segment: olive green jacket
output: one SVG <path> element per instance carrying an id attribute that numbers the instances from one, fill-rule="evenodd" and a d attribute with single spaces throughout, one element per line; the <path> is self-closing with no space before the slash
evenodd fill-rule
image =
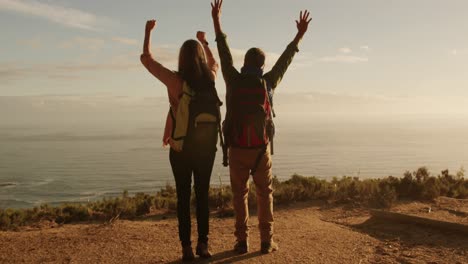
<path id="1" fill-rule="evenodd" d="M 232 89 L 243 85 L 242 81 L 240 77 L 241 73 L 233 67 L 233 61 L 232 57 L 227 41 L 225 33 L 221 33 L 216 36 L 216 40 L 221 63 L 221 66 L 224 79 L 226 83 L 226 94 L 227 98 L 229 97 Z M 267 82 L 268 87 L 272 88 L 273 90 L 278 86 L 295 55 L 299 51 L 297 45 L 292 41 L 287 47 L 275 64 L 271 70 L 263 75 L 263 79 Z M 230 100 L 225 100 L 228 102 Z M 229 108 L 229 105 L 226 106 Z"/>

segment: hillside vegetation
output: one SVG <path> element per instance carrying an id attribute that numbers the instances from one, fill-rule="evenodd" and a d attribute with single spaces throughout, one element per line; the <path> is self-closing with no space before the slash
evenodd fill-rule
<path id="1" fill-rule="evenodd" d="M 274 199 L 275 205 L 282 205 L 302 201 L 319 200 L 331 203 L 354 203 L 375 208 L 389 208 L 398 200 L 431 200 L 440 196 L 444 196 L 463 199 L 468 198 L 468 181 L 464 177 L 464 170 L 462 169 L 454 175 L 447 170 L 436 176 L 430 174 L 427 168 L 423 167 L 411 172 L 407 171 L 402 177 L 395 177 L 391 176 L 380 179 L 361 179 L 357 177 L 350 177 L 334 178 L 330 181 L 313 177 L 294 175 L 287 181 L 279 181 L 275 176 L 274 181 Z M 44 221 L 50 221 L 60 224 L 88 221 L 103 221 L 111 222 L 118 218 L 125 219 L 133 219 L 156 212 L 175 211 L 177 202 L 176 191 L 173 186 L 167 186 L 153 195 L 138 192 L 135 196 L 129 196 L 127 191 L 123 191 L 122 197 L 108 198 L 98 201 L 86 203 L 71 203 L 53 207 L 46 204 L 30 209 L 0 209 L 0 230 L 16 230 L 20 227 L 30 225 Z M 216 211 L 219 216 L 233 216 L 233 211 L 231 207 L 232 193 L 229 186 L 220 186 L 218 187 L 211 187 L 209 203 L 211 209 Z M 256 200 L 255 193 L 255 187 L 252 183 L 250 187 L 249 204 L 254 205 Z"/>

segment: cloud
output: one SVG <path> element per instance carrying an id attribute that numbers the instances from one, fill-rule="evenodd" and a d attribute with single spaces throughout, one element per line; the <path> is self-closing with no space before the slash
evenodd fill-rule
<path id="1" fill-rule="evenodd" d="M 349 48 L 345 47 L 341 48 L 338 50 L 341 54 L 342 53 L 347 54 L 352 52 L 353 51 Z"/>
<path id="2" fill-rule="evenodd" d="M 88 60 L 84 61 L 80 57 L 80 61 L 72 61 L 56 63 L 42 64 L 4 63 L 0 63 L 0 81 L 16 81 L 31 78 L 68 79 L 73 80 L 81 78 L 82 74 L 90 72 L 98 73 L 102 71 L 126 71 L 136 69 L 143 69 L 139 59 L 141 53 L 138 51 L 133 51 L 127 53 L 115 55 L 101 60 L 97 62 Z M 170 70 L 176 70 L 178 63 L 178 49 L 171 45 L 161 45 L 152 49 L 153 58 Z M 60 44 L 64 48 L 79 48 L 97 51 L 106 44 L 104 39 L 85 38 L 81 37 L 77 37 Z M 238 49 L 231 50 L 236 67 L 242 66 L 246 50 Z M 266 52 L 266 61 L 267 70 L 272 67 L 280 55 L 272 52 Z M 217 57 L 217 51 L 213 49 L 213 53 Z"/>
<path id="3" fill-rule="evenodd" d="M 139 59 L 141 52 L 132 48 L 132 52 L 114 55 L 107 58 L 103 58 L 96 62 L 95 57 L 107 45 L 112 45 L 111 41 L 133 46 L 138 45 L 138 41 L 134 39 L 122 37 L 96 38 L 77 36 L 59 43 L 58 47 L 65 49 L 80 49 L 91 52 L 91 56 L 86 57 L 80 56 L 77 60 L 53 63 L 26 64 L 21 62 L 11 63 L 0 63 L 0 81 L 14 81 L 23 80 L 29 78 L 43 77 L 53 79 L 79 79 L 81 73 L 86 72 L 113 71 L 122 71 L 141 68 L 142 66 Z M 153 58 L 170 70 L 176 70 L 178 64 L 179 46 L 167 45 L 159 45 L 151 49 Z M 240 68 L 243 64 L 246 49 L 233 49 L 231 51 L 236 67 Z M 266 70 L 270 69 L 280 56 L 280 54 L 266 51 Z M 219 59 L 217 51 L 215 47 L 212 51 L 219 64 Z"/>
<path id="4" fill-rule="evenodd" d="M 168 45 L 162 45 L 164 46 L 160 46 L 151 49 L 153 58 L 164 66 L 169 69 L 176 69 L 178 65 L 178 54 L 179 56 L 178 50 L 174 46 Z M 138 59 L 141 53 L 140 52 L 137 56 Z"/>
<path id="5" fill-rule="evenodd" d="M 80 37 L 74 37 L 68 40 L 64 41 L 59 44 L 59 47 L 65 49 L 74 49 L 78 48 L 90 51 L 97 51 L 101 50 L 109 39 L 97 38 L 84 37 L 78 36 Z M 117 43 L 132 46 L 138 46 L 139 42 L 134 39 L 118 37 L 111 37 L 110 40 Z"/>
<path id="6" fill-rule="evenodd" d="M 304 93 L 283 93 L 279 96 L 275 97 L 276 105 L 276 110 L 282 120 L 286 120 L 285 122 L 293 121 L 298 118 L 304 121 L 303 115 L 309 117 L 315 114 L 317 118 L 322 117 L 328 119 L 330 114 L 337 118 L 346 118 L 350 116 L 354 116 L 361 120 L 374 116 L 381 120 L 382 116 L 390 117 L 395 116 L 399 120 L 403 117 L 408 117 L 412 115 L 424 115 L 432 117 L 448 115 L 452 118 L 461 114 L 466 117 L 468 113 L 468 100 L 466 97 L 453 95 L 441 96 L 417 95 L 405 97 L 379 95 L 375 93 L 369 94 L 363 94 L 358 92 L 348 93 L 312 92 Z M 425 107 L 430 104 L 432 107 Z"/>
<path id="7" fill-rule="evenodd" d="M 367 57 L 363 57 L 348 55 L 336 55 L 334 56 L 328 56 L 320 58 L 319 61 L 324 62 L 347 63 L 359 63 L 368 62 L 369 59 Z"/>
<path id="8" fill-rule="evenodd" d="M 42 47 L 43 46 L 43 42 L 41 38 L 39 37 L 35 37 L 33 38 L 32 38 L 20 40 L 17 43 L 23 46 L 28 47 L 33 49 L 37 49 Z"/>
<path id="9" fill-rule="evenodd" d="M 109 71 L 128 70 L 138 68 L 140 67 L 140 64 L 136 62 L 134 63 L 115 63 L 111 62 L 109 63 L 89 63 L 69 64 L 55 65 L 51 67 L 52 69 L 63 72 L 74 72 L 93 71 L 91 72 L 98 71 Z"/>
<path id="10" fill-rule="evenodd" d="M 23 71 L 19 69 L 15 68 L 0 68 L 0 80 L 5 81 L 10 81 L 13 79 L 15 79 L 20 77 L 23 75 Z"/>
<path id="11" fill-rule="evenodd" d="M 318 59 L 319 62 L 334 63 L 349 63 L 347 64 L 359 63 L 368 62 L 369 58 L 368 57 L 352 55 L 354 51 L 350 48 L 346 47 L 343 47 L 338 49 L 339 54 L 328 56 L 322 57 Z M 360 49 L 363 50 L 368 51 L 370 47 L 366 46 L 361 46 Z"/>
<path id="12" fill-rule="evenodd" d="M 97 51 L 101 50 L 104 46 L 105 44 L 105 40 L 103 39 L 97 38 L 79 37 L 75 37 L 71 39 L 70 39 L 59 44 L 59 48 L 60 47 L 64 49 L 73 49 L 78 48 L 90 51 Z"/>
<path id="13" fill-rule="evenodd" d="M 163 122 L 154 122 L 154 120 L 163 119 L 167 113 L 168 105 L 167 96 L 161 97 L 145 97 L 123 96 L 117 96 L 110 94 L 80 95 L 49 95 L 27 96 L 0 96 L 0 126 L 4 127 L 21 128 L 23 132 L 25 129 L 39 125 L 49 127 L 58 126 L 62 127 L 67 124 L 78 125 L 76 124 L 89 125 L 95 128 L 101 125 L 108 127 L 114 124 L 121 128 L 123 123 L 128 128 L 136 127 L 139 124 L 154 126 L 153 129 L 142 132 L 154 135 L 154 131 L 162 131 Z M 9 134 L 14 137 L 21 136 L 17 133 Z M 56 134 L 54 138 L 62 138 L 61 134 Z M 42 134 L 39 129 L 37 134 Z M 92 135 L 92 133 L 87 133 L 87 135 Z M 10 133 L 6 132 L 5 135 Z"/>
<path id="14" fill-rule="evenodd" d="M 138 46 L 139 42 L 138 40 L 134 39 L 119 37 L 114 37 L 111 39 L 115 42 L 122 44 L 133 46 Z"/>
<path id="15" fill-rule="evenodd" d="M 370 51 L 371 50 L 369 46 L 365 45 L 364 45 L 360 47 L 361 50 L 366 51 Z"/>
<path id="16" fill-rule="evenodd" d="M 109 21 L 109 19 L 98 17 L 91 13 L 72 8 L 65 7 L 49 3 L 45 3 L 34 0 L 29 1 L 19 0 L 0 0 L 0 9 L 31 16 L 39 17 L 64 26 L 69 27 L 87 30 L 98 30 L 100 25 Z"/>
<path id="17" fill-rule="evenodd" d="M 82 77 L 78 76 L 80 75 L 70 74 L 50 74 L 47 76 L 49 79 L 58 80 L 70 80 L 68 81 L 82 80 Z"/>
<path id="18" fill-rule="evenodd" d="M 51 64 L 40 64 L 24 66 L 11 66 L 0 65 L 0 81 L 8 81 L 23 80 L 29 78 L 33 78 L 40 77 L 38 78 L 61 79 L 72 80 L 81 79 L 80 73 L 81 74 L 88 72 L 113 71 L 126 71 L 142 67 L 138 61 L 138 56 L 133 61 L 113 60 L 112 59 L 104 63 L 78 63 L 74 62 Z"/>
<path id="19" fill-rule="evenodd" d="M 451 55 L 455 56 L 459 55 L 463 55 L 468 54 L 468 49 L 452 49 L 450 52 Z"/>
<path id="20" fill-rule="evenodd" d="M 26 64 L 22 62 L 12 62 L 4 63 L 0 62 L 0 82 L 7 81 L 14 81 L 23 80 L 29 78 L 33 78 L 42 77 L 54 79 L 79 79 L 83 73 L 92 72 L 98 73 L 102 71 L 126 71 L 136 69 L 143 69 L 140 60 L 140 51 L 132 51 L 127 53 L 123 53 L 103 58 L 98 61 L 80 58 L 76 61 L 69 61 L 52 63 L 32 64 Z M 171 70 L 176 70 L 178 61 L 178 54 L 176 49 L 169 45 L 163 45 L 152 49 L 155 60 Z M 74 42 L 65 43 L 67 47 L 80 47 L 86 49 L 94 50 L 99 48 L 106 43 L 103 39 L 74 38 Z"/>

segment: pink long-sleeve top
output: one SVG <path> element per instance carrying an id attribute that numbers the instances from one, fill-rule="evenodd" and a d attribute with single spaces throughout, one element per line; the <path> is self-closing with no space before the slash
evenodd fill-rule
<path id="1" fill-rule="evenodd" d="M 171 108 L 175 116 L 183 89 L 183 79 L 175 72 L 168 69 L 158 62 L 153 58 L 152 54 L 142 54 L 140 58 L 142 63 L 149 72 L 153 75 L 167 87 L 168 96 Z M 211 71 L 213 80 L 216 78 L 217 71 L 219 67 L 210 50 L 207 45 L 203 45 L 203 49 L 204 48 L 208 66 Z M 169 112 L 166 118 L 166 121 L 163 138 L 163 146 L 166 146 L 171 143 L 171 135 L 173 128 L 173 122 Z"/>

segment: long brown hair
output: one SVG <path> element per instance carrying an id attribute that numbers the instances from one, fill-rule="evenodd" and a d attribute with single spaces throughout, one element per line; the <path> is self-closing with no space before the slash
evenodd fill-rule
<path id="1" fill-rule="evenodd" d="M 188 83 L 191 88 L 196 89 L 196 87 L 204 87 L 208 84 L 214 82 L 207 64 L 205 54 L 202 47 L 198 41 L 194 40 L 186 40 L 180 49 L 179 58 L 178 73 L 182 79 Z"/>

